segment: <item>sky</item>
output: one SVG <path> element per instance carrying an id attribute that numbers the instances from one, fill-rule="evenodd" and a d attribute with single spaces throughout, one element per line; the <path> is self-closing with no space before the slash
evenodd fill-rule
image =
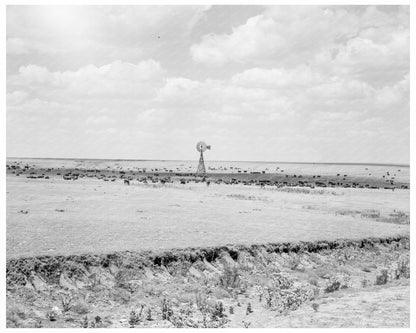
<path id="1" fill-rule="evenodd" d="M 235 6 L 7 6 L 6 41 L 7 75 L 6 154 L 11 157 L 150 159 L 196 160 L 200 157 L 194 146 L 202 139 L 212 146 L 204 158 L 214 160 L 373 163 L 409 163 L 410 143 L 409 96 L 409 6 Z"/>

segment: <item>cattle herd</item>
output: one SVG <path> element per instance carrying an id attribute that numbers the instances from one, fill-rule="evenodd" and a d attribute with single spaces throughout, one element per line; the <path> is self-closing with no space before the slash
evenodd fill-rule
<path id="1" fill-rule="evenodd" d="M 396 188 L 409 189 L 409 183 L 396 181 L 396 173 L 401 173 L 400 169 L 386 171 L 381 177 L 374 176 L 370 173 L 366 176 L 351 176 L 339 173 L 332 175 L 311 175 L 289 174 L 278 168 L 274 171 L 267 170 L 255 171 L 242 170 L 238 168 L 228 168 L 210 169 L 204 177 L 191 172 L 179 172 L 178 170 L 158 169 L 147 170 L 143 168 L 121 170 L 121 168 L 90 169 L 76 168 L 41 168 L 21 162 L 13 162 L 6 165 L 7 173 L 31 179 L 61 179 L 69 181 L 73 181 L 83 178 L 92 178 L 108 182 L 123 181 L 124 185 L 129 185 L 134 183 L 153 184 L 179 183 L 183 185 L 190 183 L 204 183 L 208 186 L 212 183 L 219 184 L 255 186 L 264 187 L 268 186 L 281 187 L 289 186 L 294 187 L 330 187 L 384 189 L 396 190 Z"/>

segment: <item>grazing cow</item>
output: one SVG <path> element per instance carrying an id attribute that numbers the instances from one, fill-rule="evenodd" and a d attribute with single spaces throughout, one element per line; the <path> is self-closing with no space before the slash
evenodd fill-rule
<path id="1" fill-rule="evenodd" d="M 210 181 L 207 181 L 206 184 L 208 188 L 210 185 Z"/>
<path id="2" fill-rule="evenodd" d="M 124 185 L 130 185 L 130 181 L 125 179 L 124 181 Z"/>

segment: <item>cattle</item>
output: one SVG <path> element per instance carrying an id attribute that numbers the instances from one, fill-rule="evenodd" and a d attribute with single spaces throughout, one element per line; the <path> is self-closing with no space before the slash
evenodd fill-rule
<path id="1" fill-rule="evenodd" d="M 124 185 L 130 185 L 130 181 L 125 179 L 124 181 Z"/>

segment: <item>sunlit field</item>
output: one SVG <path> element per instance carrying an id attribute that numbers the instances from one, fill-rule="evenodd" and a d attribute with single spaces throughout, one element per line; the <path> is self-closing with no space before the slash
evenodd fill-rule
<path id="1" fill-rule="evenodd" d="M 133 180 L 130 186 L 124 186 L 122 180 L 109 182 L 93 179 L 80 179 L 76 181 L 67 181 L 57 178 L 33 180 L 21 177 L 7 176 L 7 257 L 46 254 L 65 254 L 95 252 L 109 252 L 123 250 L 165 249 L 180 247 L 298 241 L 384 236 L 408 233 L 409 190 L 386 190 L 331 188 L 326 189 L 261 187 L 236 185 L 212 184 L 208 187 L 203 183 L 143 184 Z"/>

